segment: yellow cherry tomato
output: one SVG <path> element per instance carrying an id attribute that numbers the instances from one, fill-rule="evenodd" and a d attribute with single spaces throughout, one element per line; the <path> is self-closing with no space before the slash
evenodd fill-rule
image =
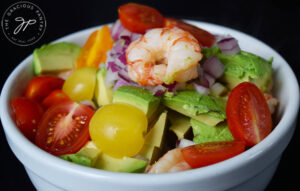
<path id="1" fill-rule="evenodd" d="M 69 96 L 71 100 L 75 101 L 92 100 L 96 83 L 96 68 L 94 67 L 84 67 L 74 71 L 66 80 L 63 85 L 63 86 L 62 90 Z"/>
<path id="2" fill-rule="evenodd" d="M 93 142 L 105 153 L 113 157 L 120 158 L 124 156 L 128 156 L 131 157 L 135 155 L 142 149 L 144 142 L 144 132 L 146 131 L 148 122 L 146 115 L 142 111 L 135 107 L 127 104 L 119 103 L 115 103 L 111 104 L 105 105 L 96 111 L 90 122 L 89 127 L 90 135 Z"/>

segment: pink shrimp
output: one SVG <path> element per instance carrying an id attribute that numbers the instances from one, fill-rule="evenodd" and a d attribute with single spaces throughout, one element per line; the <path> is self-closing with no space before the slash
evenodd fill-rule
<path id="1" fill-rule="evenodd" d="M 201 49 L 197 40 L 189 33 L 178 28 L 157 28 L 149 31 L 138 40 L 131 43 L 126 51 L 126 55 L 128 67 L 128 74 L 131 79 L 141 85 L 158 85 L 164 83 L 169 84 L 175 81 L 182 83 L 195 78 L 198 76 L 197 67 L 198 62 L 202 59 Z"/>
<path id="2" fill-rule="evenodd" d="M 147 173 L 153 174 L 164 173 L 168 173 L 182 171 L 191 169 L 190 165 L 184 161 L 180 148 L 176 148 L 174 149 L 169 151 L 163 156 L 154 164 L 149 168 Z"/>

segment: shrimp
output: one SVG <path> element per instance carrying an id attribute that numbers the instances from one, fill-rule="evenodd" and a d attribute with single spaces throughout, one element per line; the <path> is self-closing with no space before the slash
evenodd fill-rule
<path id="1" fill-rule="evenodd" d="M 184 161 L 180 148 L 176 148 L 174 149 L 169 151 L 163 156 L 154 164 L 149 168 L 147 173 L 153 174 L 164 173 L 173 172 L 177 172 L 191 169 L 190 165 Z"/>
<path id="2" fill-rule="evenodd" d="M 176 27 L 174 28 L 159 28 L 150 30 L 138 40 L 131 43 L 126 51 L 126 56 L 128 67 L 128 74 L 131 79 L 139 84 L 148 86 L 153 85 L 158 85 L 163 83 L 170 84 L 175 81 L 182 83 L 198 77 L 197 66 L 198 62 L 202 59 L 201 49 L 198 42 L 190 33 Z"/>

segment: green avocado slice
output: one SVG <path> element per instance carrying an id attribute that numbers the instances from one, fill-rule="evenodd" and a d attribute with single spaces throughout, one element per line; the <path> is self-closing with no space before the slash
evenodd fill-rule
<path id="1" fill-rule="evenodd" d="M 140 109 L 147 115 L 148 121 L 150 124 L 157 116 L 161 98 L 152 95 L 152 92 L 140 87 L 130 86 L 120 86 L 114 93 L 112 102 L 114 103 L 118 102 L 125 103 L 132 105 Z"/>
<path id="2" fill-rule="evenodd" d="M 34 50 L 33 55 L 33 61 L 34 71 L 35 75 L 39 75 L 47 73 L 55 73 L 64 71 L 74 69 L 76 62 L 76 60 L 78 56 L 81 49 L 82 48 L 78 45 L 74 43 L 64 42 L 60 42 L 58 43 L 44 45 L 41 47 Z"/>
<path id="3" fill-rule="evenodd" d="M 273 74 L 272 64 L 273 58 L 266 60 L 254 54 L 245 51 L 241 51 L 237 54 L 231 55 L 222 54 L 218 47 L 214 47 L 210 48 L 204 48 L 203 53 L 205 58 L 209 58 L 211 56 L 215 55 L 224 65 L 226 69 L 225 69 L 224 73 L 221 78 L 221 81 L 224 82 L 229 89 L 232 89 L 240 83 L 247 81 L 255 84 L 264 92 L 270 91 L 272 83 L 272 72 Z"/>
<path id="4" fill-rule="evenodd" d="M 163 97 L 163 104 L 169 108 L 174 110 L 182 114 L 203 122 L 209 125 L 214 126 L 225 119 L 226 119 L 225 107 L 226 105 L 226 100 L 216 97 L 209 95 L 204 95 L 200 94 L 195 91 L 191 90 L 186 90 L 184 91 L 180 91 L 175 94 L 176 95 L 166 96 Z"/>
<path id="5" fill-rule="evenodd" d="M 216 126 L 210 126 L 197 120 L 191 119 L 191 122 L 190 120 L 192 127 L 194 136 L 193 140 L 194 142 L 199 144 L 200 143 L 210 142 L 221 141 L 229 141 L 234 140 L 234 139 L 229 129 L 228 128 L 227 123 L 223 123 L 219 124 Z"/>
<path id="6" fill-rule="evenodd" d="M 100 157 L 101 152 L 95 144 L 91 141 L 89 141 L 86 145 L 81 148 L 77 153 L 73 154 L 69 154 L 58 156 L 61 158 L 70 162 L 71 162 L 82 165 L 92 167 L 94 167 L 95 164 L 98 159 L 99 155 Z"/>

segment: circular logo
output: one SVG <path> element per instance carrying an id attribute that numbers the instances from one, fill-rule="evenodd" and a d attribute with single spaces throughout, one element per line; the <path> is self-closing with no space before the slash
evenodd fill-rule
<path id="1" fill-rule="evenodd" d="M 43 35 L 45 31 L 46 27 L 46 21 L 45 16 L 41 9 L 36 5 L 30 2 L 24 1 L 20 1 L 10 6 L 4 13 L 2 17 L 1 23 L 2 29 L 5 35 L 9 41 L 16 45 L 22 46 L 26 46 L 31 45 L 37 42 Z"/>

